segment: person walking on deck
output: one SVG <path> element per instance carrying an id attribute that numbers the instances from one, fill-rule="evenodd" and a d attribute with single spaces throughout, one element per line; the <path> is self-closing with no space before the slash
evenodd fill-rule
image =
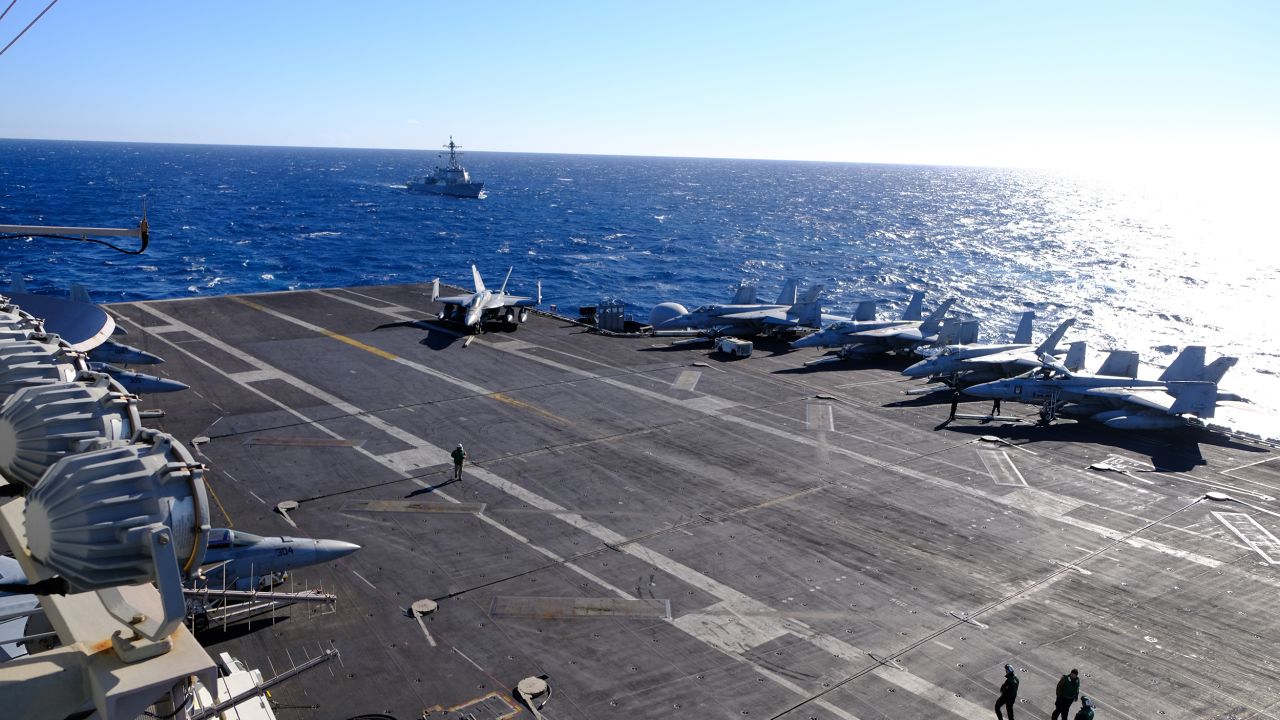
<path id="1" fill-rule="evenodd" d="M 1062 676 L 1057 685 L 1056 690 L 1055 710 L 1050 720 L 1068 720 L 1070 716 L 1070 708 L 1079 695 L 1080 678 L 1077 669 L 1072 669 L 1069 674 Z"/>
<path id="2" fill-rule="evenodd" d="M 451 454 L 454 464 L 453 480 L 458 481 L 462 481 L 462 472 L 464 461 L 468 455 L 460 442 Z"/>
<path id="3" fill-rule="evenodd" d="M 1008 720 L 1014 720 L 1014 706 L 1017 696 L 1019 682 L 1012 665 L 1006 664 L 1005 669 L 1006 675 L 1003 683 L 1000 688 L 1000 694 L 994 707 L 998 720 L 1005 720 L 1000 710 L 1003 705 L 1008 713 Z"/>

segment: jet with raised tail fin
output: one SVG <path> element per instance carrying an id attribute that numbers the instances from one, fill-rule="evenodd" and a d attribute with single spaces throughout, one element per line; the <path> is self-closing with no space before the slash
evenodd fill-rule
<path id="1" fill-rule="evenodd" d="M 487 289 L 475 264 L 470 267 L 472 271 L 474 292 L 468 295 L 440 296 L 440 279 L 433 280 L 431 301 L 443 304 L 440 320 L 457 322 L 468 328 L 479 328 L 484 322 L 499 321 L 511 326 L 524 322 L 528 318 L 529 308 L 541 304 L 541 282 L 537 283 L 536 297 L 519 296 L 506 293 L 506 287 L 513 269 L 509 268 L 500 290 L 494 291 Z"/>
<path id="2" fill-rule="evenodd" d="M 695 331 L 714 336 L 730 334 L 753 335 L 800 327 L 816 327 L 821 324 L 823 317 L 818 299 L 823 289 L 821 285 L 813 285 L 802 295 L 798 295 L 796 280 L 790 279 L 785 282 L 777 303 L 770 304 L 714 304 L 701 306 L 692 311 L 677 303 L 669 302 L 656 306 L 650 316 L 650 323 L 655 331 L 663 332 L 678 331 Z M 740 284 L 734 299 L 754 298 L 754 287 L 748 293 Z"/>
<path id="3" fill-rule="evenodd" d="M 974 397 L 1013 401 L 1041 406 L 1041 420 L 1048 423 L 1059 417 L 1094 420 L 1112 428 L 1129 429 L 1170 429 L 1188 426 L 1190 418 L 1204 419 L 1213 418 L 1219 398 L 1218 382 L 1238 360 L 1232 357 L 1221 357 L 1206 366 L 1204 346 L 1188 346 L 1156 380 L 1146 380 L 1128 376 L 1129 354 L 1109 356 L 1102 369 L 1112 373 L 1119 367 L 1126 375 L 1092 374 L 1071 370 L 1046 355 L 1042 360 L 1044 366 L 1018 377 L 975 385 L 967 388 L 963 392 Z"/>
<path id="4" fill-rule="evenodd" d="M 952 387 L 962 387 L 1018 375 L 1042 366 L 1041 357 L 1059 355 L 1058 345 L 1068 329 L 1075 323 L 1074 319 L 1065 320 L 1038 346 L 1032 344 L 1032 325 L 1034 311 L 1023 314 L 1012 344 L 984 344 L 948 345 L 927 354 L 925 358 L 903 370 L 902 374 L 912 378 L 927 378 L 943 382 Z"/>
<path id="5" fill-rule="evenodd" d="M 904 321 L 887 326 L 871 327 L 854 322 L 848 323 L 837 323 L 819 332 L 799 339 L 791 344 L 793 348 L 816 347 L 839 347 L 841 357 L 880 353 L 909 351 L 921 345 L 937 342 L 943 326 L 943 319 L 955 302 L 955 298 L 949 298 L 924 320 Z"/>

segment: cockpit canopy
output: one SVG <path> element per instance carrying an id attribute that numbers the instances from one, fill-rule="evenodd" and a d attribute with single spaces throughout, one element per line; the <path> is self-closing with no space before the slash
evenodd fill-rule
<path id="1" fill-rule="evenodd" d="M 242 531 L 237 531 L 226 528 L 215 528 L 210 531 L 208 538 L 208 548 L 212 550 L 251 547 L 264 541 L 265 537 Z M 285 541 L 291 541 L 293 538 L 280 538 Z"/>

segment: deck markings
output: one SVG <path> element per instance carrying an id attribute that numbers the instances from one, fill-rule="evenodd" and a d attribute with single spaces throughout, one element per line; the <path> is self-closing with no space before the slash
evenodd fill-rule
<path id="1" fill-rule="evenodd" d="M 982 446 L 975 446 L 979 458 L 989 474 L 998 485 L 1021 487 L 1029 487 L 1024 478 L 1013 463 L 1007 452 L 1001 448 L 990 448 Z"/>
<path id="2" fill-rule="evenodd" d="M 428 643 L 432 647 L 436 647 L 437 645 L 436 641 L 428 630 L 423 619 L 422 615 L 415 614 L 418 623 Z"/>
<path id="3" fill-rule="evenodd" d="M 364 582 L 370 587 L 376 590 L 376 586 L 356 571 L 352 569 L 352 573 L 357 577 Z"/>
<path id="4" fill-rule="evenodd" d="M 1273 455 L 1273 456 L 1220 471 L 1221 474 L 1228 474 L 1239 470 L 1274 461 L 1275 460 L 1280 459 L 1280 455 Z"/>
<path id="5" fill-rule="evenodd" d="M 1221 512 L 1214 510 L 1213 515 L 1239 538 L 1246 546 L 1258 554 L 1269 564 L 1273 565 L 1280 564 L 1280 540 L 1262 526 L 1247 513 Z"/>
<path id="6" fill-rule="evenodd" d="M 720 631 L 728 629 L 730 638 L 755 637 L 770 640 L 790 631 L 849 663 L 865 662 L 865 652 L 836 637 L 824 635 L 797 620 L 779 617 L 774 608 L 674 560 L 635 543 L 605 527 L 477 466 L 472 468 L 471 475 L 535 507 L 546 510 L 572 526 L 717 597 L 723 598 L 716 613 L 707 613 L 710 608 L 675 620 L 671 623 L 706 644 L 753 668 L 756 672 L 801 697 L 808 698 L 812 693 L 735 652 Z M 139 309 L 177 326 L 261 370 L 276 373 L 281 380 L 366 423 L 386 427 L 430 455 L 438 455 L 440 464 L 449 460 L 446 451 L 386 423 L 339 398 L 168 315 L 148 304 L 137 304 Z M 966 717 L 986 712 L 982 706 L 953 696 L 951 692 L 907 673 L 878 668 L 871 673 Z M 630 598 L 631 594 L 543 547 L 483 513 L 476 518 L 618 596 Z M 340 437 L 322 424 L 245 382 L 243 388 L 332 436 Z M 602 382 L 668 402 L 688 406 L 680 401 L 609 378 L 599 378 Z M 228 375 L 198 355 L 162 337 L 158 338 L 214 372 Z M 738 404 L 716 398 L 714 402 L 696 406 L 701 412 L 718 415 L 725 407 L 734 407 Z M 821 699 L 816 704 L 846 720 L 858 719 Z M 421 365 L 423 371 L 447 381 L 465 382 Z M 358 447 L 353 450 L 396 470 L 380 457 Z M 597 376 L 570 366 L 562 366 L 575 373 Z M 457 502 L 443 491 L 435 491 L 442 499 Z M 413 477 L 408 479 L 423 487 L 427 484 Z"/>
<path id="7" fill-rule="evenodd" d="M 676 620 L 672 623 L 707 644 L 755 668 L 763 677 L 775 677 L 733 648 L 733 638 L 774 637 L 789 631 L 853 665 L 864 663 L 866 653 L 843 640 L 823 634 L 796 619 L 779 617 L 775 609 L 676 561 L 626 539 L 607 529 L 480 468 L 476 468 L 475 476 L 513 496 L 557 513 L 562 520 L 608 544 L 621 544 L 618 548 L 724 600 L 712 607 Z M 1087 503 L 1030 488 L 1026 493 L 995 495 L 908 468 L 895 465 L 892 470 L 960 493 L 1053 519 L 1115 540 L 1126 534 L 1063 514 Z M 806 445 L 815 445 L 817 440 L 753 420 L 722 413 L 739 403 L 709 396 L 686 402 L 616 380 L 520 352 L 512 352 L 522 358 L 562 367 L 566 371 L 664 402 L 716 416 L 722 420 Z M 952 692 L 911 674 L 881 666 L 870 672 L 878 677 L 962 716 L 977 716 L 989 711 L 982 706 L 954 696 Z M 260 368 L 276 371 L 285 382 L 312 393 L 339 409 L 350 405 L 197 330 L 189 329 Z M 1126 540 L 1130 546 L 1142 547 L 1210 567 L 1221 567 L 1221 561 L 1137 537 Z M 558 559 L 557 555 L 483 514 L 477 517 L 549 558 Z M 563 565 L 619 595 L 630 596 L 627 592 L 566 561 Z M 883 461 L 841 448 L 831 450 L 874 467 L 886 465 Z M 467 382 L 399 358 L 398 362 L 444 380 L 461 384 Z M 416 438 L 410 443 L 443 457 L 444 451 Z M 789 683 L 778 683 L 806 697 L 811 693 Z M 139 304 L 145 311 L 164 317 L 160 310 Z M 258 394 L 288 411 L 293 411 L 263 393 Z M 280 315 L 290 322 L 305 323 Z M 707 623 L 700 632 L 699 621 Z M 366 416 L 365 422 L 377 421 Z"/>
<path id="8" fill-rule="evenodd" d="M 492 617 L 553 619 L 614 618 L 672 619 L 669 599 L 593 597 L 578 598 L 495 596 L 491 601 L 488 613 Z"/>
<path id="9" fill-rule="evenodd" d="M 834 432 L 834 419 L 831 405 L 827 403 L 806 403 L 806 425 L 809 430 L 814 431 Z"/>
<path id="10" fill-rule="evenodd" d="M 701 376 L 701 371 L 685 370 L 680 372 L 676 379 L 672 383 L 672 389 L 692 392 Z"/>

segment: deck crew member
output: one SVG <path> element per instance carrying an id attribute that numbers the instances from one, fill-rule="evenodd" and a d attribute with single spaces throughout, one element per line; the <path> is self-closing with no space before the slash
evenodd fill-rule
<path id="1" fill-rule="evenodd" d="M 1056 690 L 1055 710 L 1050 720 L 1068 720 L 1071 706 L 1078 698 L 1080 681 L 1077 669 L 1072 669 L 1069 674 L 1062 676 L 1057 685 Z"/>
<path id="2" fill-rule="evenodd" d="M 451 454 L 454 464 L 454 469 L 453 480 L 458 481 L 462 481 L 462 472 L 464 461 L 468 455 L 460 442 Z"/>
<path id="3" fill-rule="evenodd" d="M 1075 716 L 1074 720 L 1094 720 L 1093 702 L 1088 697 L 1084 697 L 1082 700 L 1082 706 Z"/>
<path id="4" fill-rule="evenodd" d="M 998 720 L 1004 720 L 1001 710 L 1002 705 L 1007 709 L 1009 720 L 1014 720 L 1014 706 L 1017 696 L 1019 682 L 1012 665 L 1005 664 L 1005 680 L 1000 688 L 1000 694 L 994 707 Z"/>

